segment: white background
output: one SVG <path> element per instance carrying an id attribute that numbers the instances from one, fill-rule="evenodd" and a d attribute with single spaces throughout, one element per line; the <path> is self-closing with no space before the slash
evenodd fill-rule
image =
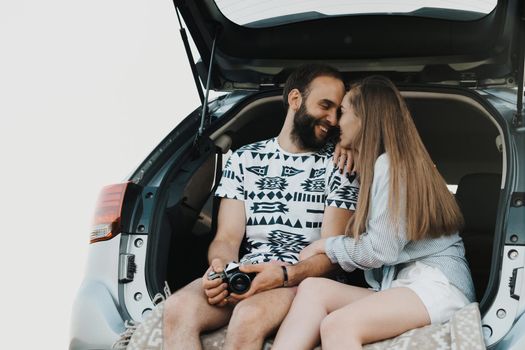
<path id="1" fill-rule="evenodd" d="M 200 104 L 180 37 L 172 0 L 0 0 L 0 238 L 0 321 L 1 347 L 8 349 L 66 349 L 68 345 L 70 316 L 73 299 L 82 279 L 87 255 L 89 226 L 98 192 L 102 186 L 122 181 L 181 120 Z"/>
<path id="2" fill-rule="evenodd" d="M 180 37 L 172 0 L 47 0 L 0 0 L 0 200 L 0 331 L 3 349 L 64 349 L 68 347 L 70 313 L 73 300 L 82 279 L 87 254 L 89 226 L 98 192 L 102 186 L 122 181 L 177 123 L 200 104 Z"/>

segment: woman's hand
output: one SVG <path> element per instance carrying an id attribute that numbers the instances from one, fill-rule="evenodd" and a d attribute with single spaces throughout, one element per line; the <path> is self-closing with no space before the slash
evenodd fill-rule
<path id="1" fill-rule="evenodd" d="M 326 239 L 321 239 L 312 243 L 306 247 L 300 252 L 299 256 L 299 260 L 302 261 L 307 259 L 311 257 L 312 256 L 319 254 L 324 254 L 325 252 L 325 243 Z"/>
<path id="2" fill-rule="evenodd" d="M 341 174 L 346 170 L 349 174 L 353 169 L 353 157 L 352 150 L 348 149 L 342 147 L 340 143 L 336 143 L 335 150 L 333 156 L 333 162 L 339 169 Z"/>

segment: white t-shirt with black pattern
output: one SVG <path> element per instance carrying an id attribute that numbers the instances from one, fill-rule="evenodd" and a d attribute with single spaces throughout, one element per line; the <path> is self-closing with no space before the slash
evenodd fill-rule
<path id="1" fill-rule="evenodd" d="M 228 160 L 224 168 L 220 184 L 216 192 L 217 197 L 235 199 L 244 201 L 246 220 L 246 230 L 243 248 L 247 253 L 241 258 L 241 262 L 259 263 L 276 260 L 294 264 L 298 261 L 299 251 L 319 238 L 325 205 L 354 210 L 357 202 L 359 187 L 355 177 L 347 175 L 341 175 L 332 163 L 333 145 L 328 145 L 319 151 L 298 154 L 286 152 L 280 148 L 276 137 L 244 146 L 235 151 Z"/>

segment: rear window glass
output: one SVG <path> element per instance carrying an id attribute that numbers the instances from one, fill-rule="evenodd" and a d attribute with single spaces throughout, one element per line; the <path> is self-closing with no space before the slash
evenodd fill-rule
<path id="1" fill-rule="evenodd" d="M 439 18 L 465 21 L 478 19 L 483 17 L 495 8 L 498 0 L 417 0 L 407 1 L 385 0 L 269 0 L 265 1 L 257 0 L 215 0 L 220 11 L 230 20 L 237 24 L 249 27 L 266 27 L 333 16 L 375 14 L 389 14 Z"/>

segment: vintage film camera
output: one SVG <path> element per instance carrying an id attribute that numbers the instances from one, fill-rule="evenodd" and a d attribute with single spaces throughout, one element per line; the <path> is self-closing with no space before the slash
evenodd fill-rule
<path id="1" fill-rule="evenodd" d="M 213 271 L 209 272 L 208 277 L 209 280 L 214 280 L 218 278 L 222 279 L 222 281 L 227 283 L 228 287 L 227 288 L 230 293 L 242 294 L 248 291 L 251 285 L 251 281 L 252 281 L 256 274 L 257 273 L 244 273 L 239 270 L 239 264 L 235 262 L 229 262 L 225 267 L 223 272 L 217 272 L 219 273 Z"/>

